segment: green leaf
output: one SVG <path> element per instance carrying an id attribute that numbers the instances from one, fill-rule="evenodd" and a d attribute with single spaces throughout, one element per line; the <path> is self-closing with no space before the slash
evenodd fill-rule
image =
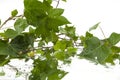
<path id="1" fill-rule="evenodd" d="M 61 16 L 59 16 L 52 18 L 52 17 L 47 19 L 47 27 L 49 30 L 53 30 L 58 32 L 58 27 L 63 25 L 70 24 L 70 23 L 65 17 Z"/>
<path id="2" fill-rule="evenodd" d="M 16 56 L 16 51 L 14 50 L 13 49 L 10 45 L 2 40 L 0 40 L 0 55 L 7 55 Z"/>
<path id="3" fill-rule="evenodd" d="M 114 54 L 119 53 L 120 53 L 120 47 L 114 46 L 112 46 L 111 49 Z"/>
<path id="4" fill-rule="evenodd" d="M 48 76 L 48 80 L 61 80 L 67 73 L 67 72 L 60 70 L 55 70 L 51 71 L 52 73 L 52 74 Z"/>
<path id="5" fill-rule="evenodd" d="M 97 48 L 93 51 L 93 54 L 96 54 L 93 56 L 96 56 L 99 63 L 107 63 L 105 61 L 111 54 L 112 56 L 112 52 L 110 48 L 104 45 L 101 46 Z"/>
<path id="6" fill-rule="evenodd" d="M 50 4 L 45 0 L 43 2 L 36 0 L 24 0 L 24 5 L 25 9 L 24 10 L 24 14 L 27 20 L 28 24 L 32 25 L 36 27 L 41 25 L 42 22 L 40 21 L 43 19 L 48 16 L 47 15 L 48 10 L 52 8 Z"/>
<path id="7" fill-rule="evenodd" d="M 65 29 L 66 34 L 65 32 L 66 35 L 74 40 L 77 40 L 78 37 L 77 37 L 75 32 L 76 30 L 74 26 L 66 26 Z"/>
<path id="8" fill-rule="evenodd" d="M 62 60 L 62 62 L 65 58 L 65 52 L 61 51 L 57 51 L 53 54 L 55 54 L 55 56 L 58 60 Z"/>
<path id="9" fill-rule="evenodd" d="M 59 42 L 58 40 L 54 46 L 54 50 L 65 50 L 66 46 L 66 40 L 59 40 Z"/>
<path id="10" fill-rule="evenodd" d="M 72 47 L 68 47 L 67 50 L 67 52 L 70 57 L 75 55 L 77 51 L 77 48 Z"/>
<path id="11" fill-rule="evenodd" d="M 12 17 L 15 17 L 18 13 L 17 9 L 13 10 L 11 13 Z"/>
<path id="12" fill-rule="evenodd" d="M 0 66 L 3 66 L 9 62 L 11 60 L 9 60 L 7 55 L 0 55 Z"/>
<path id="13" fill-rule="evenodd" d="M 64 10 L 65 9 L 58 8 L 54 8 L 56 9 L 50 9 L 48 12 L 48 16 L 50 17 L 59 16 L 63 14 Z"/>
<path id="14" fill-rule="evenodd" d="M 94 35 L 88 32 L 87 31 L 85 35 L 86 39 L 92 38 L 93 36 Z"/>
<path id="15" fill-rule="evenodd" d="M 19 34 L 17 32 L 12 29 L 7 29 L 5 32 L 5 37 L 9 38 L 13 38 L 17 36 Z"/>
<path id="16" fill-rule="evenodd" d="M 43 39 L 44 39 L 49 36 L 51 30 L 48 29 L 48 26 L 46 26 L 47 24 L 46 25 L 47 21 L 46 23 L 46 18 L 45 18 L 41 20 L 40 26 L 38 26 L 35 30 L 36 35 L 39 36 L 41 35 Z"/>
<path id="17" fill-rule="evenodd" d="M 46 36 L 46 41 L 48 42 L 53 41 L 51 42 L 56 43 L 58 39 L 58 37 L 55 32 L 51 32 L 47 38 Z"/>
<path id="18" fill-rule="evenodd" d="M 95 29 L 99 26 L 100 22 L 96 24 L 89 29 L 89 31 L 91 31 Z"/>
<path id="19" fill-rule="evenodd" d="M 93 37 L 89 39 L 88 38 L 85 42 L 86 46 L 86 48 L 90 49 L 94 49 L 100 46 L 100 41 L 97 37 Z"/>
<path id="20" fill-rule="evenodd" d="M 19 35 L 15 37 L 15 38 L 11 40 L 10 44 L 13 49 L 16 50 L 18 54 L 20 54 L 18 53 L 24 54 L 28 52 L 29 52 L 29 51 L 28 47 L 31 46 L 33 47 L 34 38 L 35 37 L 31 34 L 24 33 L 23 35 Z"/>
<path id="21" fill-rule="evenodd" d="M 120 34 L 114 33 L 112 33 L 108 39 L 108 41 L 109 41 L 111 45 L 113 45 L 117 44 L 120 40 Z"/>
<path id="22" fill-rule="evenodd" d="M 37 36 L 41 35 L 43 39 L 44 39 L 49 36 L 50 33 L 51 35 L 51 32 L 58 32 L 59 31 L 58 27 L 64 25 L 71 23 L 66 19 L 66 18 L 62 16 L 60 16 L 56 17 L 52 18 L 54 17 L 49 18 L 51 17 L 46 17 L 40 21 L 42 22 L 38 23 L 41 25 L 37 27 L 35 31 L 35 32 L 37 35 Z"/>
<path id="23" fill-rule="evenodd" d="M 105 43 L 101 43 L 101 39 L 100 41 L 99 39 L 95 37 L 90 37 L 92 38 L 86 38 L 86 41 L 85 39 L 83 43 L 85 44 L 85 45 L 83 50 L 80 55 L 80 56 L 85 58 L 86 59 L 96 62 L 100 63 L 101 64 L 105 64 L 108 60 L 109 56 L 113 55 L 113 51 L 112 51 L 110 46 L 109 46 Z M 111 62 L 112 64 L 112 61 Z"/>
<path id="24" fill-rule="evenodd" d="M 116 65 L 115 64 L 114 60 L 119 59 L 120 55 L 118 54 L 114 54 L 114 53 L 110 55 L 106 60 L 107 63 L 111 63 L 112 65 Z"/>
<path id="25" fill-rule="evenodd" d="M 62 23 L 60 25 L 70 24 L 70 22 L 63 16 L 58 16 L 60 17 L 56 17 L 56 19 L 59 23 Z M 60 21 L 61 22 L 59 22 L 59 21 Z"/>
<path id="26" fill-rule="evenodd" d="M 70 24 L 70 22 L 64 17 L 62 16 L 58 16 L 54 18 L 48 18 L 48 27 L 49 25 L 51 29 L 52 26 L 55 27 L 58 26 L 56 27 L 68 24 Z"/>
<path id="27" fill-rule="evenodd" d="M 17 33 L 18 31 L 18 35 L 19 34 L 27 28 L 25 27 L 29 27 L 28 26 L 26 19 L 19 18 L 19 20 L 18 18 L 14 24 L 14 27 L 16 31 Z"/>
<path id="28" fill-rule="evenodd" d="M 58 66 L 58 61 L 55 59 L 51 57 L 49 60 L 45 59 L 43 60 L 39 59 L 35 59 L 34 62 L 34 69 L 30 72 L 32 72 L 32 75 L 30 75 L 29 80 L 46 80 L 44 79 L 51 80 L 60 80 L 68 73 L 64 71 L 57 68 Z"/>

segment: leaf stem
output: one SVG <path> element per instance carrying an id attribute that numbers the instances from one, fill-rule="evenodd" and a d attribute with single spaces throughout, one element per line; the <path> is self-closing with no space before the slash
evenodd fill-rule
<path id="1" fill-rule="evenodd" d="M 106 37 L 102 28 L 100 27 L 99 27 L 105 39 L 106 39 Z"/>

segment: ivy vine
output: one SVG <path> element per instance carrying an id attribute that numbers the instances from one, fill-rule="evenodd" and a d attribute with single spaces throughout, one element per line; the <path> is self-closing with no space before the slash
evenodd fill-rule
<path id="1" fill-rule="evenodd" d="M 2 30 L 2 28 L 8 21 L 13 20 L 15 21 L 12 28 L 8 28 L 0 33 L 0 66 L 4 66 L 4 65 L 9 63 L 10 60 L 15 58 L 19 59 L 23 59 L 27 60 L 31 59 L 34 61 L 33 66 L 33 68 L 29 77 L 29 80 L 60 80 L 68 73 L 60 69 L 59 61 L 60 62 L 64 64 L 70 64 L 71 62 L 71 58 L 75 56 L 79 57 L 80 59 L 82 58 L 87 59 L 96 63 L 103 64 L 101 65 L 106 65 L 106 63 L 111 63 L 109 64 L 115 65 L 114 60 L 118 59 L 119 60 L 120 60 L 120 56 L 119 51 L 120 53 L 120 47 L 115 45 L 120 41 L 120 34 L 114 32 L 107 38 L 101 40 L 93 34 L 90 32 L 98 27 L 99 27 L 100 22 L 96 24 L 87 31 L 85 35 L 77 35 L 76 32 L 75 28 L 68 19 L 63 16 L 64 9 L 58 8 L 58 7 L 60 0 L 57 1 L 57 5 L 56 6 L 52 6 L 52 0 L 42 0 L 44 1 L 38 0 L 24 0 L 24 12 L 22 15 L 18 15 L 18 13 L 17 9 L 16 9 L 11 12 L 11 16 L 4 22 L 0 22 L 0 30 Z M 79 50 L 79 47 L 83 47 L 83 49 L 80 54 L 76 52 Z M 65 2 L 67 1 L 65 0 L 61 0 Z M 52 45 L 47 45 L 50 44 Z"/>

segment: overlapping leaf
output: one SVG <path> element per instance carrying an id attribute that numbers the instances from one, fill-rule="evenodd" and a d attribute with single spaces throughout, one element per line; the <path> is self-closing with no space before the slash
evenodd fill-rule
<path id="1" fill-rule="evenodd" d="M 109 41 L 111 45 L 113 45 L 117 44 L 120 40 L 120 34 L 114 33 L 112 33 L 108 39 L 108 41 Z"/>
<path id="2" fill-rule="evenodd" d="M 82 43 L 84 47 L 82 52 L 81 52 L 80 56 L 90 60 L 93 61 L 97 62 L 101 64 L 104 64 L 109 63 L 114 64 L 114 60 L 118 58 L 120 55 L 118 53 L 120 52 L 120 48 L 116 46 L 115 45 L 120 41 L 119 34 L 115 33 L 112 33 L 110 37 L 104 40 L 101 40 L 95 37 L 89 33 L 87 32 L 86 36 L 85 37 L 81 37 L 81 42 L 82 40 L 81 44 Z"/>
<path id="3" fill-rule="evenodd" d="M 7 29 L 3 35 L 5 36 L 3 37 L 9 38 L 13 38 L 17 36 L 18 34 L 19 33 L 12 29 Z"/>
<path id="4" fill-rule="evenodd" d="M 6 42 L 2 40 L 0 40 L 0 55 L 5 55 L 16 56 L 16 51 Z"/>
<path id="5" fill-rule="evenodd" d="M 17 33 L 20 34 L 23 30 L 24 32 L 25 28 L 29 27 L 28 26 L 26 19 L 19 18 L 19 20 L 18 18 L 14 24 L 14 27 Z"/>

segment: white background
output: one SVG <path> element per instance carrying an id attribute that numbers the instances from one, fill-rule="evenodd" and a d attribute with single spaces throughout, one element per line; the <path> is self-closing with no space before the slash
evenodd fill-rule
<path id="1" fill-rule="evenodd" d="M 100 26 L 101 26 L 107 38 L 111 33 L 112 32 L 116 32 L 120 33 L 119 26 L 120 28 L 120 1 L 118 0 L 68 0 L 67 3 L 65 3 L 61 2 L 59 6 L 65 8 L 65 12 L 64 14 L 72 23 L 72 24 L 76 26 L 77 33 L 80 35 L 84 35 L 85 31 L 87 31 L 89 28 L 90 27 L 98 22 L 101 22 Z M 120 80 L 120 66 L 118 65 L 113 67 L 113 66 L 109 68 L 106 68 L 100 65 L 95 65 L 94 63 L 90 63 L 90 62 L 86 60 L 82 60 L 74 59 L 70 67 L 65 69 L 68 70 L 70 73 L 62 80 Z M 10 12 L 15 9 L 18 9 L 19 12 L 22 13 L 23 5 L 22 0 L 0 0 L 0 19 L 2 19 L 2 21 L 6 19 L 10 16 Z M 101 32 L 98 27 L 98 29 L 92 32 L 97 36 L 101 38 L 104 38 Z M 9 27 L 8 25 L 7 27 Z"/>

